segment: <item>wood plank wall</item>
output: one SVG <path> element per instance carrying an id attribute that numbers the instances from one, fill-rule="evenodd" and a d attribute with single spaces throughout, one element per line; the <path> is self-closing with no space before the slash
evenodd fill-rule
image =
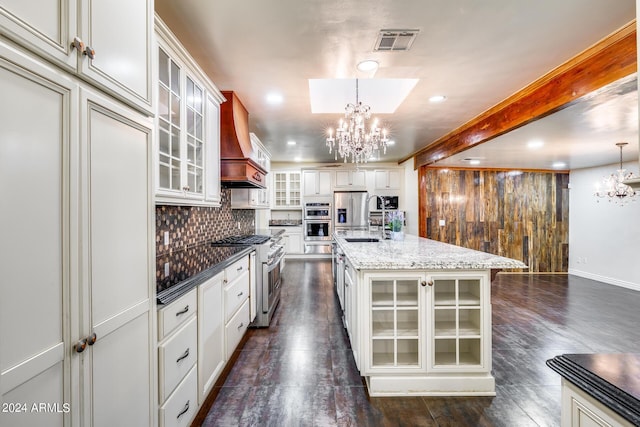
<path id="1" fill-rule="evenodd" d="M 419 208 L 420 222 L 419 233 L 423 237 L 520 260 L 528 264 L 530 272 L 568 272 L 569 195 L 568 188 L 569 176 L 568 172 L 477 170 L 463 169 L 447 169 L 422 166 L 419 172 Z M 445 226 L 438 225 L 441 219 L 445 219 Z"/>

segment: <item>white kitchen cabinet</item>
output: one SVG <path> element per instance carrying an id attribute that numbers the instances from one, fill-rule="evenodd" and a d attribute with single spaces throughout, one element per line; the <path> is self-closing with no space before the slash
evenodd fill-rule
<path id="1" fill-rule="evenodd" d="M 344 322 L 351 340 L 354 357 L 361 374 L 365 376 L 370 394 L 375 396 L 410 395 L 494 395 L 495 381 L 491 374 L 491 339 L 489 271 L 422 271 L 418 270 L 386 271 L 357 271 L 350 267 L 345 269 L 344 282 Z M 350 292 L 348 288 L 355 288 L 357 292 Z"/>
<path id="2" fill-rule="evenodd" d="M 249 266 L 250 261 L 249 256 L 247 256 L 227 267 L 224 272 L 225 274 L 223 294 L 224 304 L 225 334 L 225 354 L 227 361 L 231 357 L 237 346 L 247 329 L 250 322 L 251 312 L 250 314 L 249 293 L 251 288 Z"/>
<path id="3" fill-rule="evenodd" d="M 258 307 L 257 293 L 258 279 L 258 274 L 262 275 L 262 269 L 258 269 L 258 265 L 256 261 L 256 252 L 254 251 L 249 255 L 250 289 L 250 322 L 254 321 L 257 315 Z"/>
<path id="4" fill-rule="evenodd" d="M 82 283 L 86 283 L 87 289 L 81 293 L 82 310 L 80 336 L 90 337 L 95 333 L 98 340 L 80 355 L 85 373 L 81 376 L 84 393 L 84 425 L 104 426 L 133 424 L 141 426 L 154 424 L 155 415 L 154 382 L 155 375 L 153 350 L 155 326 L 152 310 L 154 291 L 153 252 L 154 219 L 151 196 L 151 168 L 152 130 L 149 121 L 84 89 L 81 93 L 81 166 L 81 173 L 86 179 L 87 186 L 81 187 L 81 199 L 87 201 L 83 213 L 82 245 L 88 252 L 86 260 L 89 264 L 83 271 Z M 113 173 L 113 166 L 118 164 L 118 173 Z M 127 209 L 113 209 L 124 205 Z"/>
<path id="5" fill-rule="evenodd" d="M 151 310 L 155 285 L 153 278 L 153 226 L 151 158 L 152 122 L 141 114 L 96 92 L 73 75 L 50 67 L 30 52 L 0 40 L 0 91 L 8 102 L 0 103 L 3 125 L 0 129 L 0 185 L 4 202 L 21 209 L 4 209 L 0 215 L 3 236 L 14 243 L 1 251 L 0 266 L 6 272 L 0 288 L 3 295 L 0 305 L 0 389 L 3 402 L 50 403 L 63 409 L 56 413 L 0 414 L 0 425 L 127 425 L 152 426 L 156 424 L 155 313 Z M 37 126 L 33 125 L 33 112 L 37 112 Z M 34 258 L 39 268 L 33 268 Z"/>
<path id="6" fill-rule="evenodd" d="M 300 209 L 302 205 L 301 202 L 301 171 L 275 171 L 271 173 L 273 175 L 272 182 L 273 199 L 272 206 L 273 209 Z"/>
<path id="7" fill-rule="evenodd" d="M 360 315 L 358 308 L 358 299 L 357 272 L 353 267 L 349 261 L 345 258 L 344 267 L 344 301 L 343 322 L 348 334 L 351 345 L 351 349 L 355 359 L 357 368 L 361 370 L 360 357 L 360 347 L 359 343 L 361 322 L 358 316 Z"/>
<path id="8" fill-rule="evenodd" d="M 198 286 L 198 400 L 199 404 L 203 403 L 223 369 L 226 361 L 224 350 L 224 322 L 223 288 L 224 272 L 221 272 Z"/>
<path id="9" fill-rule="evenodd" d="M 171 334 L 158 345 L 159 382 L 160 404 L 163 404 L 181 382 L 196 364 L 198 357 L 198 349 L 197 345 L 198 333 L 198 329 L 197 316 L 191 316 L 177 331 Z"/>
<path id="10" fill-rule="evenodd" d="M 426 372 L 425 354 L 426 346 L 424 339 L 425 296 L 421 284 L 424 280 L 424 276 L 421 272 L 411 273 L 392 273 L 365 275 L 366 289 L 367 323 L 370 327 L 367 332 L 367 351 L 364 360 L 364 375 L 383 372 L 390 373 Z"/>
<path id="11" fill-rule="evenodd" d="M 80 285 L 77 273 L 72 277 L 69 267 L 79 249 L 78 229 L 72 234 L 67 225 L 72 217 L 77 225 L 78 217 L 70 205 L 71 152 L 78 153 L 78 85 L 38 63 L 32 62 L 0 42 L 0 88 L 4 101 L 0 103 L 0 116 L 4 122 L 0 129 L 0 188 L 3 204 L 21 208 L 0 210 L 0 229 L 4 240 L 13 244 L 0 246 L 0 267 L 4 273 L 0 285 L 0 373 L 1 402 L 24 402 L 30 408 L 33 403 L 44 402 L 63 404 L 71 401 L 71 357 L 69 350 L 72 332 L 79 327 L 78 308 L 71 305 L 71 292 L 77 300 Z M 31 413 L 11 413 L 0 411 L 0 425 L 37 425 L 38 419 Z M 71 414 L 56 413 L 39 422 L 59 426 L 71 419 Z M 33 126 L 31 112 L 38 110 L 38 126 Z M 47 207 L 47 215 L 41 214 L 43 205 Z M 75 258 L 75 267 L 80 268 L 79 259 Z M 80 369 L 76 360 L 72 369 Z M 75 408 L 75 418 L 79 415 L 79 408 Z"/>
<path id="12" fill-rule="evenodd" d="M 344 191 L 345 190 L 366 190 L 366 172 L 363 170 L 335 170 L 335 183 L 334 188 Z"/>
<path id="13" fill-rule="evenodd" d="M 134 112 L 80 87 L 78 83 L 2 45 L 2 56 L 15 64 L 2 60 L 2 93 L 14 101 L 1 112 L 7 122 L 2 128 L 2 158 L 8 161 L 1 167 L 5 202 L 22 206 L 21 212 L 3 212 L 3 222 L 22 232 L 13 239 L 11 228 L 3 229 L 4 235 L 17 243 L 3 257 L 5 271 L 21 271 L 17 277 L 6 277 L 11 289 L 3 289 L 2 322 L 2 349 L 0 353 L 2 401 L 7 402 L 21 395 L 57 404 L 70 403 L 70 413 L 50 414 L 49 426 L 65 419 L 80 425 L 105 425 L 111 422 L 153 425 L 151 388 L 154 383 L 151 326 L 151 235 L 153 221 L 148 193 L 151 181 L 149 173 L 150 122 Z M 34 205 L 30 216 L 26 215 L 31 198 L 24 188 L 33 184 L 39 207 L 44 203 L 53 210 L 42 217 L 40 208 Z M 15 268 L 32 259 L 41 248 L 38 261 L 43 268 Z M 38 109 L 38 127 L 25 123 L 34 107 Z M 36 421 L 37 414 L 23 414 L 18 421 L 22 426 Z M 115 397 L 112 390 L 117 380 L 128 386 Z M 138 404 L 135 408 L 122 404 L 125 399 L 135 399 Z M 22 185 L 14 191 L 9 184 L 19 178 Z M 127 210 L 114 210 L 121 202 L 126 204 Z M 119 165 L 117 174 L 113 173 L 113 164 Z"/>
<path id="14" fill-rule="evenodd" d="M 160 20 L 156 18 L 158 78 L 156 84 L 158 95 L 156 122 L 157 127 L 156 158 L 156 202 L 169 204 L 204 205 L 220 206 L 220 165 L 219 161 L 220 117 L 219 105 L 224 99 L 218 89 L 213 85 L 176 38 Z"/>
<path id="15" fill-rule="evenodd" d="M 431 274 L 427 279 L 431 292 L 430 307 L 430 333 L 431 339 L 430 368 L 434 371 L 487 371 L 486 364 L 491 357 L 486 353 L 491 350 L 484 341 L 490 341 L 486 326 L 491 320 L 486 318 L 489 314 L 484 308 L 488 303 L 490 297 L 487 278 L 483 275 L 457 273 L 455 274 Z"/>
<path id="16" fill-rule="evenodd" d="M 231 207 L 241 209 L 270 209 L 270 197 L 269 180 L 267 180 L 267 188 L 253 188 L 231 189 Z M 252 146 L 252 158 L 269 173 L 270 168 L 270 154 L 258 138 L 254 133 L 250 133 L 250 137 Z"/>
<path id="17" fill-rule="evenodd" d="M 391 169 L 385 170 L 374 170 L 374 181 L 376 190 L 400 190 L 402 186 L 402 177 L 401 170 Z"/>
<path id="18" fill-rule="evenodd" d="M 309 170 L 302 171 L 303 196 L 307 197 L 320 196 L 332 196 L 333 180 L 333 171 Z"/>
<path id="19" fill-rule="evenodd" d="M 231 207 L 238 209 L 269 209 L 270 205 L 269 195 L 270 193 L 269 189 L 264 189 L 245 188 L 241 189 L 231 189 Z"/>
<path id="20" fill-rule="evenodd" d="M 561 427 L 632 427 L 631 423 L 576 386 L 566 379 L 562 377 L 561 412 Z"/>
<path id="21" fill-rule="evenodd" d="M 187 427 L 191 425 L 191 421 L 197 413 L 198 409 L 197 400 L 197 369 L 194 365 L 183 380 L 159 409 L 159 427 Z"/>
<path id="22" fill-rule="evenodd" d="M 98 2 L 87 0 L 63 0 L 55 2 L 36 0 L 26 2 L 21 0 L 4 0 L 0 10 L 0 26 L 6 35 L 38 55 L 60 66 L 66 71 L 99 86 L 126 103 L 148 114 L 152 114 L 152 88 L 151 79 L 152 61 L 151 46 L 153 22 L 153 2 L 149 0 L 117 0 Z"/>
<path id="23" fill-rule="evenodd" d="M 284 243 L 285 251 L 285 256 L 290 255 L 298 255 L 304 253 L 302 226 L 273 226 L 269 228 L 272 230 L 284 230 L 282 237 Z"/>

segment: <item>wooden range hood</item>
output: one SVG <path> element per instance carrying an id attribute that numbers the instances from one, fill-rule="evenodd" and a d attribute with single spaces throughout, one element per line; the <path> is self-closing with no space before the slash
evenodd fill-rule
<path id="1" fill-rule="evenodd" d="M 221 104 L 220 162 L 221 170 L 221 183 L 223 187 L 232 188 L 266 188 L 266 170 L 251 158 L 253 151 L 249 134 L 248 112 L 237 96 L 233 91 L 222 91 L 223 96 L 228 100 Z"/>

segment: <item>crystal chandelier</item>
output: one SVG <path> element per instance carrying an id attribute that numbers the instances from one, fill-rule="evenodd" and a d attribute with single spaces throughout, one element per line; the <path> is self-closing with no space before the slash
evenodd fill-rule
<path id="1" fill-rule="evenodd" d="M 621 206 L 630 201 L 635 201 L 634 197 L 639 193 L 628 185 L 624 184 L 623 181 L 635 178 L 631 172 L 627 173 L 626 172 L 622 165 L 622 149 L 628 143 L 624 142 L 615 143 L 620 149 L 620 168 L 609 176 L 604 178 L 602 182 L 604 189 L 601 190 L 599 184 L 596 188 L 595 196 L 600 198 L 609 197 L 609 202 L 613 201 L 620 204 Z"/>
<path id="2" fill-rule="evenodd" d="M 329 153 L 334 152 L 336 161 L 339 154 L 346 164 L 349 157 L 353 163 L 365 163 L 376 153 L 382 148 L 385 155 L 388 141 L 386 129 L 380 129 L 378 126 L 378 120 L 374 119 L 370 127 L 367 130 L 367 120 L 371 118 L 370 106 L 364 105 L 359 101 L 358 84 L 358 79 L 356 79 L 356 104 L 349 103 L 345 108 L 345 118 L 341 119 L 333 137 L 333 130 L 329 129 L 326 143 L 329 149 Z"/>

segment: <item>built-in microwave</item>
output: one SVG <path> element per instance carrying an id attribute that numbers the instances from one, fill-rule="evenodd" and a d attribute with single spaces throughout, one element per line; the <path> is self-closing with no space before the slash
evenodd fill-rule
<path id="1" fill-rule="evenodd" d="M 398 209 L 398 196 L 383 196 L 382 199 L 384 200 L 384 208 L 387 209 Z M 379 196 L 376 203 L 377 209 L 377 210 L 381 210 L 382 208 L 382 204 L 381 199 Z"/>
<path id="2" fill-rule="evenodd" d="M 330 203 L 318 202 L 314 203 L 306 203 L 304 210 L 304 218 L 310 220 L 331 219 L 331 207 Z"/>

